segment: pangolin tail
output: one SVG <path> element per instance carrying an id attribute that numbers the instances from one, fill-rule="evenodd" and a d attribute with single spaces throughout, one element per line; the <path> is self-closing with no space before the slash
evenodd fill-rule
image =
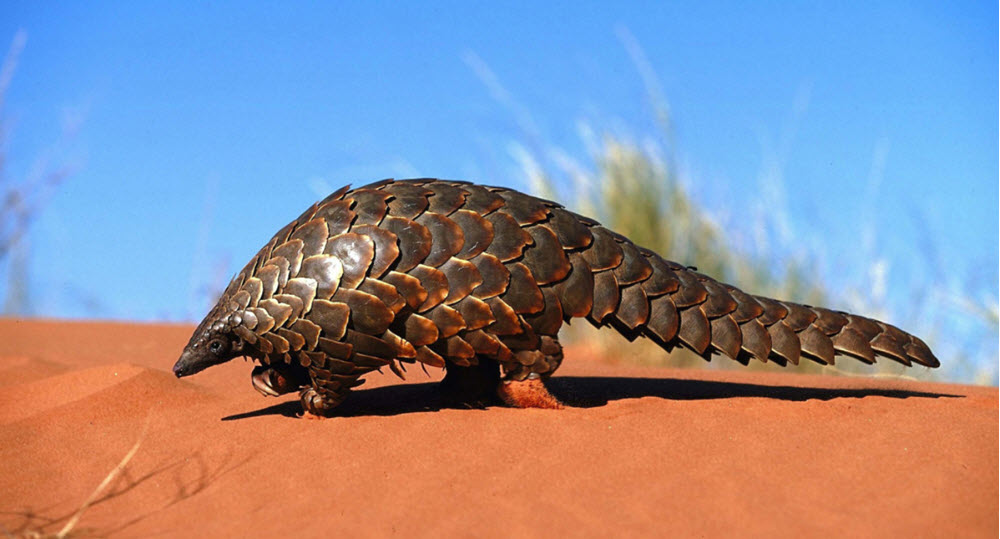
<path id="1" fill-rule="evenodd" d="M 681 345 L 707 358 L 718 352 L 746 365 L 754 358 L 764 362 L 772 360 L 782 365 L 798 364 L 801 357 L 832 366 L 836 355 L 847 355 L 871 365 L 880 356 L 908 365 L 939 366 L 939 362 L 924 341 L 889 324 L 857 315 L 751 295 L 684 266 L 664 259 L 652 251 L 636 246 L 624 237 L 599 226 L 591 227 L 593 241 L 584 249 L 569 256 L 577 282 L 559 289 L 563 306 L 574 304 L 575 290 L 592 285 L 594 299 L 586 316 L 595 326 L 613 326 L 630 340 L 644 335 L 668 350 Z"/>

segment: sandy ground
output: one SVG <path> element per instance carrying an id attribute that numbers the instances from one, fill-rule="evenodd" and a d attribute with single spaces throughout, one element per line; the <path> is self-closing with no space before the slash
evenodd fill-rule
<path id="1" fill-rule="evenodd" d="M 609 364 L 572 348 L 551 387 L 573 407 L 559 411 L 504 409 L 439 409 L 434 383 L 441 375 L 411 368 L 408 383 L 377 373 L 343 405 L 343 416 L 319 421 L 297 419 L 297 398 L 264 399 L 250 387 L 250 365 L 238 360 L 179 381 L 168 372 L 193 328 L 181 326 L 0 320 L 0 523 L 8 533 L 58 532 L 137 441 L 142 443 L 126 470 L 85 513 L 73 531 L 81 535 L 140 536 L 549 536 L 670 535 L 693 536 L 935 536 L 998 537 L 998 392 L 993 388 L 854 378 L 640 368 Z"/>

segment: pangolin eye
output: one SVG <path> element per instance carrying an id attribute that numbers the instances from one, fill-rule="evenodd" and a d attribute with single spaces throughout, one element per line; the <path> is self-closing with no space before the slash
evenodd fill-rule
<path id="1" fill-rule="evenodd" d="M 209 349 L 211 353 L 216 354 L 221 353 L 223 346 L 222 341 L 212 341 L 209 345 Z"/>

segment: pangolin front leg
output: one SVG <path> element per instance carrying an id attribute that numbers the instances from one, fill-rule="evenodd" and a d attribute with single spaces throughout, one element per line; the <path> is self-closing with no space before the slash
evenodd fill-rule
<path id="1" fill-rule="evenodd" d="M 339 405 L 347 395 L 329 392 L 323 388 L 313 385 L 302 388 L 300 392 L 300 400 L 306 418 L 321 418 L 330 415 L 331 411 Z"/>
<path id="2" fill-rule="evenodd" d="M 301 362 L 306 363 L 309 375 L 309 382 L 300 388 L 300 401 L 306 414 L 311 414 L 318 417 L 330 416 L 331 411 L 344 401 L 351 390 L 364 382 L 358 378 L 370 369 L 360 369 L 355 366 L 332 357 L 307 357 Z"/>
<path id="3" fill-rule="evenodd" d="M 680 345 L 708 358 L 720 353 L 744 364 L 752 360 L 797 364 L 801 357 L 831 365 L 838 354 L 870 363 L 884 357 L 908 365 L 938 366 L 938 361 L 922 340 L 886 323 L 843 312 L 751 295 L 661 256 L 562 206 L 508 189 L 448 181 L 421 179 L 397 181 L 386 180 L 355 189 L 343 188 L 311 207 L 277 233 L 235 278 L 199 326 L 173 369 L 181 377 L 246 354 L 262 364 L 253 373 L 254 387 L 268 395 L 300 390 L 303 409 L 318 416 L 330 413 L 367 372 L 386 367 L 399 374 L 401 361 L 449 369 L 442 386 L 450 395 L 485 402 L 495 394 L 511 406 L 559 407 L 559 402 L 545 390 L 544 382 L 563 361 L 557 335 L 564 321 L 581 317 L 597 327 L 611 327 L 630 339 L 649 338 L 668 350 Z"/>

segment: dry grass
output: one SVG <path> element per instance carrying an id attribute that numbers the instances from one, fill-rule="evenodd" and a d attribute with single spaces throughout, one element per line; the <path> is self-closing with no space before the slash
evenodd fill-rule
<path id="1" fill-rule="evenodd" d="M 83 516 L 90 507 L 101 498 L 101 496 L 114 481 L 125 469 L 128 464 L 139 450 L 145 437 L 149 424 L 148 420 L 137 441 L 119 462 L 105 477 L 90 495 L 77 509 L 57 533 L 49 533 L 34 529 L 23 530 L 16 536 L 4 529 L 5 535 L 9 537 L 21 537 L 28 539 L 63 539 L 77 535 L 78 526 Z"/>
<path id="2" fill-rule="evenodd" d="M 622 133 L 622 128 L 599 130 L 584 122 L 578 122 L 580 137 L 589 154 L 580 159 L 562 148 L 546 143 L 536 131 L 525 128 L 536 124 L 525 107 L 519 105 L 482 60 L 470 53 L 472 67 L 502 105 L 510 109 L 524 132 L 522 140 L 511 142 L 511 153 L 531 193 L 563 202 L 572 210 L 596 218 L 610 228 L 678 263 L 695 266 L 702 272 L 751 293 L 813 305 L 822 305 L 885 319 L 925 339 L 942 361 L 942 369 L 910 368 L 885 359 L 873 367 L 846 358 L 833 367 L 803 361 L 796 371 L 946 380 L 997 385 L 998 347 L 998 313 L 995 283 L 978 284 L 971 278 L 959 281 L 932 273 L 907 285 L 906 296 L 914 299 L 905 312 L 893 312 L 883 289 L 890 278 L 891 258 L 875 248 L 848 262 L 855 268 L 864 269 L 850 287 L 833 289 L 824 275 L 836 275 L 837 269 L 821 262 L 830 258 L 822 251 L 823 241 L 799 241 L 808 235 L 799 230 L 789 230 L 788 212 L 779 199 L 741 200 L 741 207 L 767 209 L 730 224 L 689 193 L 690 178 L 681 177 L 673 157 L 674 145 L 668 106 L 638 44 L 622 29 L 621 38 L 645 84 L 654 119 L 660 130 L 641 138 Z M 580 322 L 564 332 L 567 341 L 586 341 L 634 362 L 705 368 L 705 360 L 679 349 L 669 355 L 650 342 L 625 343 L 614 331 L 598 331 Z M 949 267 L 935 258 L 933 245 L 920 250 L 925 267 Z M 769 180 L 778 191 L 784 188 L 781 171 L 768 170 Z M 713 368 L 745 368 L 724 358 L 711 361 Z M 781 159 L 764 158 L 774 166 L 780 169 Z M 774 368 L 753 361 L 750 368 Z M 874 229 L 864 231 L 875 238 Z"/>

